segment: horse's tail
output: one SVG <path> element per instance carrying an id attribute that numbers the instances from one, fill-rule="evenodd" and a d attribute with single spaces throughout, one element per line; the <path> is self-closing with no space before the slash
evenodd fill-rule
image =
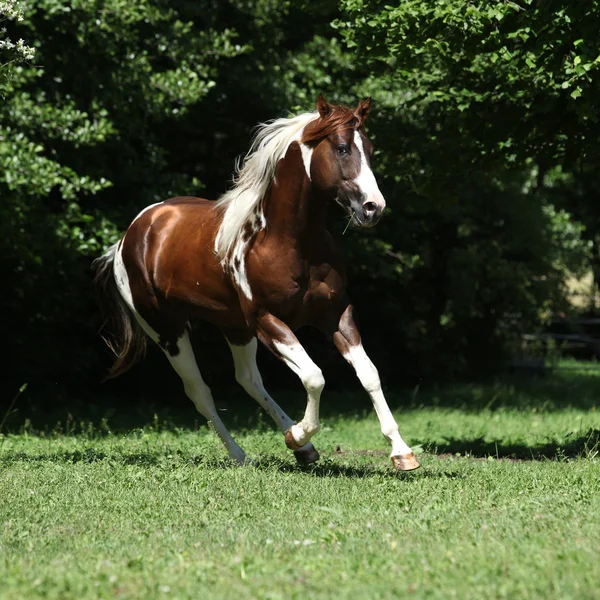
<path id="1" fill-rule="evenodd" d="M 92 268 L 95 272 L 94 281 L 102 314 L 104 320 L 101 329 L 104 341 L 117 358 L 104 379 L 108 379 L 116 377 L 129 369 L 145 355 L 147 344 L 147 337 L 118 289 L 114 273 L 114 262 L 118 244 L 113 244 L 104 255 L 93 261 Z"/>

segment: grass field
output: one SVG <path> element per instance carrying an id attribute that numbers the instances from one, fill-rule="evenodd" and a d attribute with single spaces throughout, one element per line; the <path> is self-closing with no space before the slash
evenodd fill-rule
<path id="1" fill-rule="evenodd" d="M 10 433 L 0 437 L 0 598 L 402 598 L 600 598 L 600 410 L 596 409 L 600 391 L 600 371 L 569 369 L 539 380 L 388 393 L 405 438 L 419 451 L 423 468 L 412 474 L 395 476 L 366 395 L 325 393 L 323 429 L 314 440 L 323 457 L 317 468 L 298 470 L 280 435 L 252 407 L 236 416 L 224 413 L 238 442 L 259 464 L 242 468 L 229 465 L 215 435 L 205 427 L 181 428 L 181 419 L 195 420 L 192 408 L 181 415 L 160 414 L 132 430 L 117 422 L 73 419 L 45 429 L 11 419 Z M 277 394 L 278 400 L 296 416 L 302 400 L 300 394 Z"/>

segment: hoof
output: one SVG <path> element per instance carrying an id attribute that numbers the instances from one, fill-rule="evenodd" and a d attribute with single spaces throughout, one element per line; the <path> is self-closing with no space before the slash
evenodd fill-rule
<path id="1" fill-rule="evenodd" d="M 299 465 L 303 466 L 307 466 L 319 460 L 320 456 L 318 452 L 311 443 L 309 443 L 299 449 L 294 451 L 294 455 Z"/>
<path id="2" fill-rule="evenodd" d="M 398 471 L 409 471 L 414 470 L 420 467 L 420 465 L 415 456 L 411 451 L 410 453 L 403 455 L 396 456 L 392 456 L 391 458 L 394 468 Z"/>
<path id="3" fill-rule="evenodd" d="M 296 441 L 293 436 L 291 428 L 285 432 L 285 442 L 287 447 L 292 450 L 296 451 L 300 449 L 301 447 Z"/>

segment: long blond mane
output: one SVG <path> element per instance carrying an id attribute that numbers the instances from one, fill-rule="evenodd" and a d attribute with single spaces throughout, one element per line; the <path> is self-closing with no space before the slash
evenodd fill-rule
<path id="1" fill-rule="evenodd" d="M 281 118 L 259 125 L 249 150 L 242 162 L 236 166 L 236 173 L 233 187 L 219 198 L 216 208 L 223 210 L 223 217 L 215 242 L 215 250 L 221 261 L 225 262 L 243 232 L 245 224 L 252 218 L 257 218 L 263 228 L 265 224 L 261 203 L 273 178 L 278 161 L 284 156 L 290 144 L 295 140 L 300 141 L 304 127 L 319 117 L 318 112 L 308 112 L 289 118 Z"/>

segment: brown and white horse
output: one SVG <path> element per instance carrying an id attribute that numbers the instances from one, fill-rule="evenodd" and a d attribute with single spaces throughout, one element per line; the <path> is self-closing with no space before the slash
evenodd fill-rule
<path id="1" fill-rule="evenodd" d="M 396 470 L 411 470 L 420 466 L 402 437 L 383 395 L 378 372 L 363 348 L 353 316 L 353 307 L 345 292 L 346 277 L 342 257 L 325 225 L 328 206 L 335 201 L 359 227 L 375 226 L 386 205 L 369 164 L 373 149 L 363 125 L 370 108 L 370 99 L 360 102 L 355 110 L 329 104 L 320 95 L 316 111 L 260 125 L 250 149 L 238 171 L 234 186 L 216 202 L 190 197 L 177 197 L 148 207 L 135 218 L 121 240 L 95 261 L 96 279 L 103 307 L 116 326 L 111 346 L 118 357 L 108 376 L 121 374 L 143 355 L 148 336 L 161 347 L 198 411 L 213 425 L 232 459 L 244 464 L 246 455 L 231 436 L 217 412 L 211 394 L 198 369 L 188 332 L 190 320 L 199 319 L 213 323 L 222 331 L 231 348 L 237 381 L 271 416 L 284 434 L 285 442 L 302 465 L 316 461 L 320 457 L 310 441 L 319 428 L 319 402 L 325 379 L 293 333 L 304 324 L 317 327 L 330 337 L 345 359 L 353 366 L 362 385 L 370 395 L 384 435 L 392 445 L 391 457 Z M 257 338 L 298 375 L 308 393 L 304 419 L 295 424 L 265 390 L 256 362 Z"/>

